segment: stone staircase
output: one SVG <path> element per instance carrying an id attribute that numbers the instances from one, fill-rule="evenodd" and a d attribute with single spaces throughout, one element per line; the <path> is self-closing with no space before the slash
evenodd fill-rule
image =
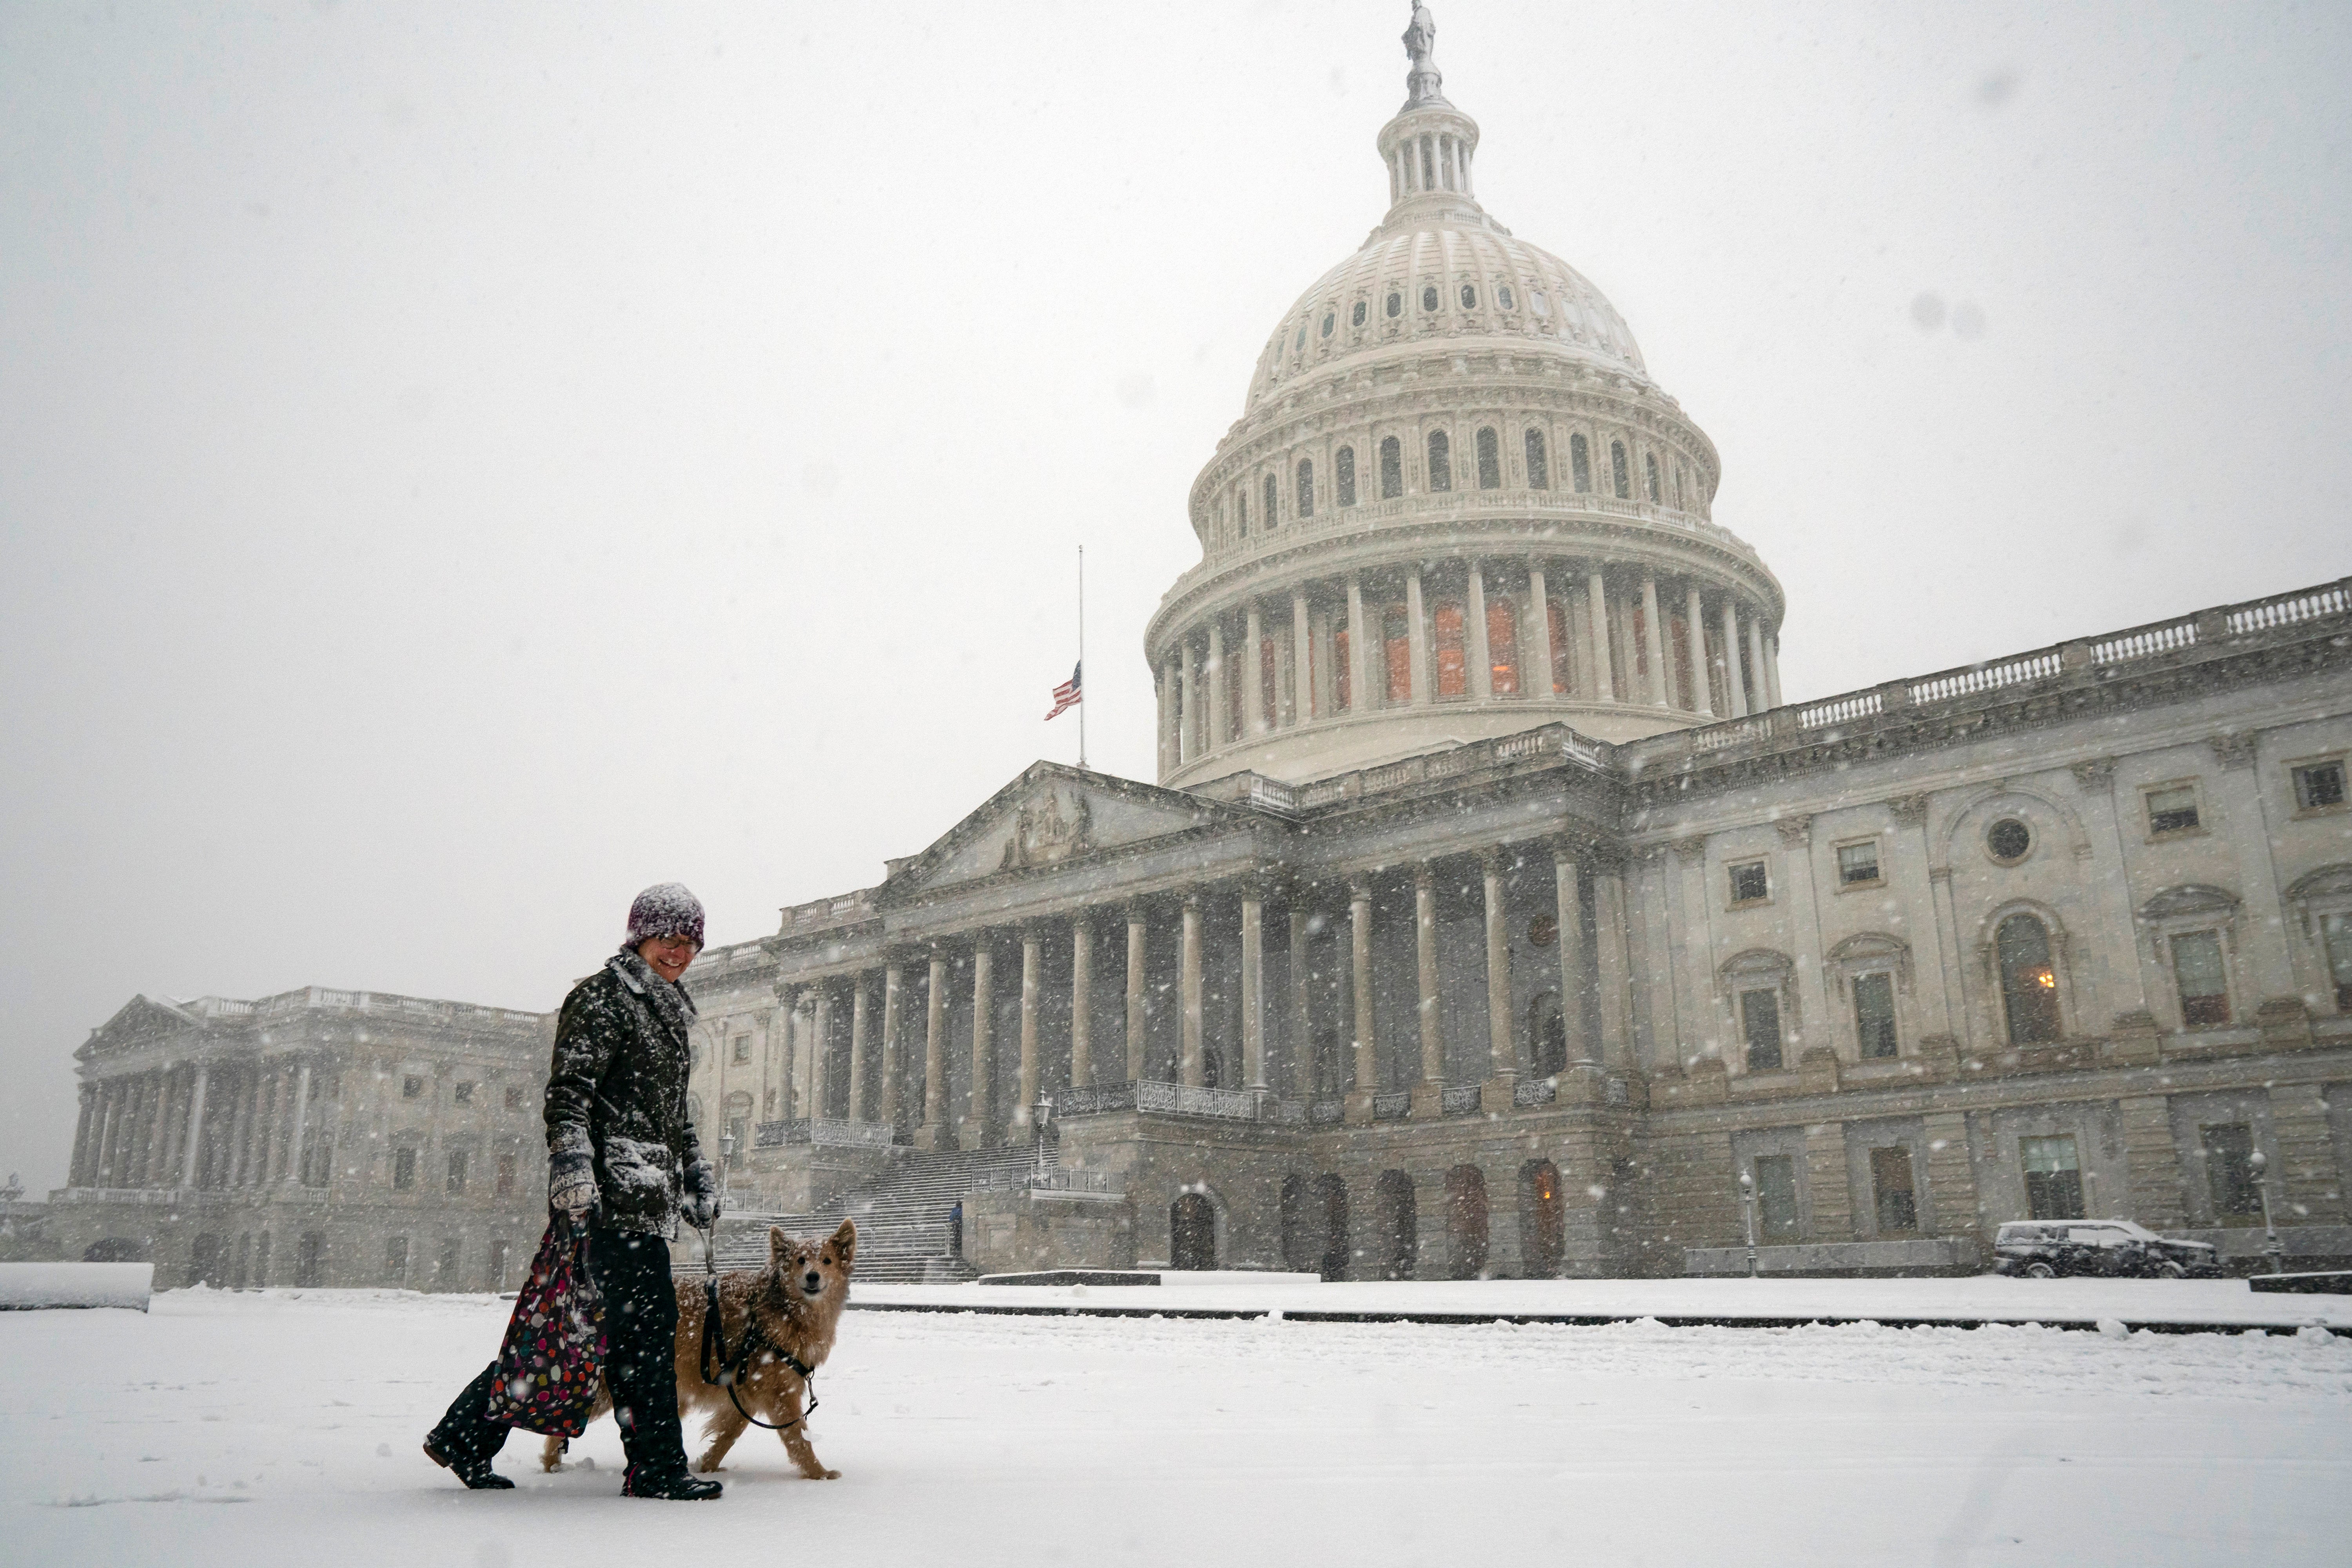
<path id="1" fill-rule="evenodd" d="M 721 1217 L 716 1242 L 717 1264 L 721 1270 L 759 1268 L 766 1265 L 769 1226 L 778 1226 L 793 1237 L 822 1237 L 836 1229 L 845 1217 L 856 1220 L 859 1239 L 855 1274 L 859 1280 L 887 1282 L 966 1281 L 978 1275 L 950 1245 L 950 1214 L 954 1205 L 982 1186 L 1014 1186 L 1036 1168 L 1037 1156 L 1033 1143 L 1017 1146 L 935 1153 L 901 1149 L 887 1174 L 846 1192 L 813 1214 L 735 1214 Z M 680 1249 L 679 1273 L 701 1271 L 699 1243 Z M 1056 1158 L 1055 1142 L 1049 1133 L 1045 1153 L 1050 1169 Z"/>

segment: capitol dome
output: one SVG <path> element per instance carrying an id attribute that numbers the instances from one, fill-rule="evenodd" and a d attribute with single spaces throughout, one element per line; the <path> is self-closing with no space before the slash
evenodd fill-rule
<path id="1" fill-rule="evenodd" d="M 1720 470 L 1713 443 L 1651 378 L 1632 330 L 1589 279 L 1489 216 L 1474 186 L 1478 126 L 1444 97 L 1428 11 L 1418 7 L 1408 36 L 1408 100 L 1376 142 L 1389 182 L 1389 210 L 1355 252 L 1325 274 L 1283 315 L 1260 354 L 1238 418 L 1192 486 L 1189 511 L 1204 558 L 1165 595 L 1145 635 L 1160 692 L 1160 779 L 1191 786 L 1246 771 L 1296 784 L 1462 742 L 1558 723 L 1612 743 L 1777 706 L 1781 590 L 1755 552 L 1711 517 Z"/>

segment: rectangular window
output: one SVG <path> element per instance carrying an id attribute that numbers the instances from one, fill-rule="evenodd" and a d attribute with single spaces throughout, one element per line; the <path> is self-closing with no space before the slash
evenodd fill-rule
<path id="1" fill-rule="evenodd" d="M 1769 897 L 1769 879 L 1765 862 L 1759 860 L 1732 865 L 1729 868 L 1731 900 L 1736 904 L 1761 901 Z"/>
<path id="2" fill-rule="evenodd" d="M 1911 1150 L 1903 1146 L 1874 1148 L 1869 1152 L 1877 1229 L 1882 1236 L 1895 1232 L 1913 1232 L 1918 1228 Z"/>
<path id="3" fill-rule="evenodd" d="M 2195 786 L 2183 784 L 2164 786 L 2147 791 L 2145 796 L 2150 834 L 2158 836 L 2193 831 L 2200 826 Z"/>
<path id="4" fill-rule="evenodd" d="M 520 1086 L 510 1086 L 504 1090 L 504 1107 L 507 1111 L 520 1111 L 525 1106 L 525 1089 Z"/>
<path id="5" fill-rule="evenodd" d="M 2020 1138 L 2020 1150 L 2029 1218 L 2041 1220 L 2084 1218 L 2080 1169 L 2074 1136 L 2069 1135 Z"/>
<path id="6" fill-rule="evenodd" d="M 1758 1155 L 1751 1163 L 1757 1195 L 1759 1243 L 1763 1245 L 1792 1245 L 1801 1238 L 1794 1161 L 1792 1155 Z"/>
<path id="7" fill-rule="evenodd" d="M 2217 1217 L 2255 1217 L 2261 1214 L 2261 1194 L 2252 1160 L 2253 1146 L 2251 1128 L 2244 1122 L 2200 1127 L 2210 1198 Z"/>
<path id="8" fill-rule="evenodd" d="M 457 1150 L 449 1152 L 447 1159 L 446 1192 L 453 1195 L 462 1194 L 466 1189 L 468 1154 L 467 1151 Z"/>
<path id="9" fill-rule="evenodd" d="M 2297 808 L 2301 810 L 2318 810 L 2342 806 L 2346 800 L 2345 763 L 2339 760 L 2297 767 L 2293 770 Z"/>
<path id="10" fill-rule="evenodd" d="M 436 1262 L 434 1284 L 436 1289 L 456 1289 L 461 1242 L 457 1237 L 443 1239 Z"/>
<path id="11" fill-rule="evenodd" d="M 1892 973 L 1881 971 L 1855 976 L 1853 985 L 1860 1054 L 1864 1058 L 1894 1058 L 1898 1052 Z"/>
<path id="12" fill-rule="evenodd" d="M 424 1092 L 424 1079 L 418 1076 L 408 1076 L 404 1078 L 402 1092 L 404 1100 L 415 1100 L 421 1098 Z"/>
<path id="13" fill-rule="evenodd" d="M 1840 881 L 1842 886 L 1877 883 L 1881 879 L 1877 843 L 1874 841 L 1843 846 L 1837 851 Z"/>
<path id="14" fill-rule="evenodd" d="M 732 1045 L 732 1062 L 739 1064 L 746 1064 L 751 1060 L 751 1037 L 747 1035 L 741 1035 L 734 1037 Z"/>
<path id="15" fill-rule="evenodd" d="M 2210 931 L 2176 934 L 2170 943 L 2175 972 L 2179 990 L 2184 1025 L 2193 1027 L 2228 1024 L 2231 1018 L 2220 932 Z"/>
<path id="16" fill-rule="evenodd" d="M 503 1153 L 497 1156 L 494 1195 L 501 1198 L 511 1197 L 515 1190 L 518 1170 L 518 1157 L 511 1153 Z"/>
<path id="17" fill-rule="evenodd" d="M 401 1236 L 387 1237 L 384 1277 L 387 1284 L 397 1285 L 404 1283 L 407 1270 L 408 1256 L 408 1238 Z"/>
<path id="18" fill-rule="evenodd" d="M 394 1151 L 393 1187 L 399 1192 L 414 1189 L 418 1152 L 414 1148 L 403 1148 Z"/>
<path id="19" fill-rule="evenodd" d="M 461 1081 L 455 1085 L 453 1092 L 454 1103 L 460 1106 L 469 1105 L 472 1101 L 477 1085 L 469 1081 Z"/>
<path id="20" fill-rule="evenodd" d="M 750 1147 L 748 1117 L 736 1117 L 728 1122 L 729 1134 L 733 1152 L 727 1156 L 727 1163 L 730 1169 L 740 1163 L 743 1154 Z"/>
<path id="21" fill-rule="evenodd" d="M 1748 1070 L 1775 1070 L 1782 1066 L 1782 1047 L 1778 990 L 1763 988 L 1740 992 L 1738 999 Z"/>

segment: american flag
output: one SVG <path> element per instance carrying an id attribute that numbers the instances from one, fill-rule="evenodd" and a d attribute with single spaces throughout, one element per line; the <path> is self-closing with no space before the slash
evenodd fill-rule
<path id="1" fill-rule="evenodd" d="M 1052 709 L 1045 717 L 1048 721 L 1082 702 L 1082 662 L 1075 666 L 1070 679 L 1054 689 Z"/>

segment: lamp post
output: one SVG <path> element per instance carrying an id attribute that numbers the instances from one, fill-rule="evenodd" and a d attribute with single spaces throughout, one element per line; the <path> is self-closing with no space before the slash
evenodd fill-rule
<path id="1" fill-rule="evenodd" d="M 2265 1233 L 2264 1253 L 2269 1261 L 2271 1274 L 2283 1273 L 2283 1245 L 2273 1221 L 2269 1188 L 2271 1184 L 2266 1173 L 2267 1162 L 2265 1155 L 2258 1150 L 2250 1153 L 2249 1162 L 2254 1173 L 2262 1210 Z"/>
<path id="2" fill-rule="evenodd" d="M 719 1205 L 722 1210 L 727 1206 L 729 1180 L 736 1152 L 736 1140 L 731 1130 L 722 1130 L 719 1139 L 719 1144 L 722 1156 L 719 1175 Z"/>
<path id="3" fill-rule="evenodd" d="M 1752 1279 L 1757 1278 L 1759 1270 L 1758 1260 L 1756 1205 L 1757 1195 L 1753 1176 L 1749 1171 L 1742 1170 L 1739 1178 L 1746 1244 L 1747 1275 Z"/>
<path id="4" fill-rule="evenodd" d="M 1034 1108 L 1033 1121 L 1035 1136 L 1035 1168 L 1032 1184 L 1043 1186 L 1049 1171 L 1046 1150 L 1047 1127 L 1054 1107 L 1053 1099 L 1041 1089 Z"/>

